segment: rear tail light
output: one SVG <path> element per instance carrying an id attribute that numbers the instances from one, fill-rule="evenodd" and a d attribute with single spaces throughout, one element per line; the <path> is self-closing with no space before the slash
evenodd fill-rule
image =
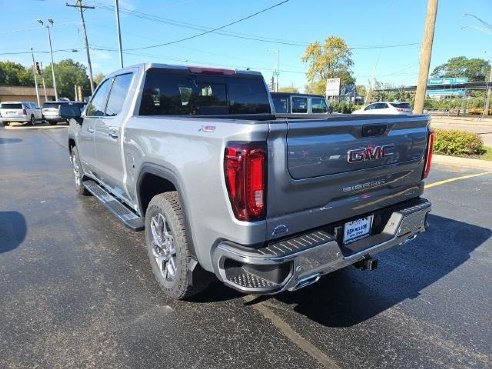
<path id="1" fill-rule="evenodd" d="M 22 113 L 23 115 L 27 115 L 27 110 L 24 108 L 23 107 Z"/>
<path id="2" fill-rule="evenodd" d="M 265 218 L 266 210 L 266 169 L 267 155 L 266 144 L 262 142 L 260 143 L 231 143 L 225 148 L 224 166 L 226 186 L 233 211 L 235 216 L 238 220 L 249 221 L 261 220 Z"/>
<path id="3" fill-rule="evenodd" d="M 195 74 L 199 74 L 218 75 L 235 75 L 237 71 L 230 69 L 214 68 L 210 68 L 198 67 L 190 66 L 192 67 L 188 67 L 188 71 Z"/>
<path id="4" fill-rule="evenodd" d="M 422 179 L 424 179 L 428 177 L 431 167 L 431 163 L 432 159 L 434 142 L 435 138 L 435 134 L 434 132 L 430 132 L 428 138 L 428 143 L 424 169 Z"/>

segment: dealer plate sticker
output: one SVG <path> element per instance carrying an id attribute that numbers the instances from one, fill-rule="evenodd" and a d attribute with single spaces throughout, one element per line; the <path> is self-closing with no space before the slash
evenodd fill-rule
<path id="1" fill-rule="evenodd" d="M 343 243 L 346 244 L 356 241 L 369 235 L 371 228 L 373 219 L 373 215 L 366 217 L 362 218 L 349 222 L 345 223 L 344 232 Z"/>

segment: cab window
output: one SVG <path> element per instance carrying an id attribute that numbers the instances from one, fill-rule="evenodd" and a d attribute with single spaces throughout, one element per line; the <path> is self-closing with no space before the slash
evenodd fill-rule
<path id="1" fill-rule="evenodd" d="M 326 113 L 328 112 L 328 108 L 327 104 L 325 100 L 321 98 L 312 98 L 312 113 Z"/>
<path id="2" fill-rule="evenodd" d="M 86 116 L 103 116 L 105 110 L 107 99 L 111 84 L 111 79 L 108 79 L 101 84 L 95 93 L 95 94 L 91 101 L 86 110 Z"/>
<path id="3" fill-rule="evenodd" d="M 107 116 L 114 116 L 118 115 L 121 111 L 123 107 L 124 102 L 128 93 L 132 78 L 132 74 L 130 72 L 129 74 L 125 74 L 115 77 L 109 96 L 106 109 L 105 111 Z"/>

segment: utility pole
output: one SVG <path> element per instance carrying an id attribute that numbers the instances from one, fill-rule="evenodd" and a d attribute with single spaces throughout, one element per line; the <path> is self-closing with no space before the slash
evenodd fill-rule
<path id="1" fill-rule="evenodd" d="M 40 73 L 42 82 L 43 90 L 44 90 L 45 102 L 49 101 L 48 100 L 47 92 L 46 87 L 43 71 L 42 63 L 40 63 Z"/>
<path id="2" fill-rule="evenodd" d="M 417 114 L 422 114 L 423 110 L 429 72 L 431 58 L 436 18 L 438 6 L 438 0 L 428 0 L 427 14 L 422 45 L 421 54 L 419 75 L 415 98 L 414 111 Z"/>
<path id="3" fill-rule="evenodd" d="M 119 1 L 117 0 L 115 0 L 115 9 L 117 26 L 118 40 L 119 52 L 120 56 L 120 60 L 121 68 L 123 68 L 123 55 L 122 50 L 121 31 L 120 26 L 119 7 Z"/>
<path id="4" fill-rule="evenodd" d="M 88 62 L 89 76 L 91 90 L 91 94 L 95 93 L 94 92 L 94 86 L 92 68 L 89 49 L 89 45 L 88 41 L 86 28 L 84 16 L 84 9 L 95 9 L 95 7 L 93 6 L 86 6 L 82 4 L 82 0 L 77 0 L 75 5 L 73 5 L 66 3 L 66 6 L 79 8 L 83 26 L 85 39 L 87 58 Z"/>
<path id="5" fill-rule="evenodd" d="M 485 106 L 484 114 L 485 116 L 489 115 L 489 108 L 491 93 L 492 74 L 492 65 L 491 65 L 488 82 L 487 85 L 487 90 Z"/>
<path id="6" fill-rule="evenodd" d="M 34 58 L 33 49 L 31 46 L 31 52 L 33 64 L 32 66 L 34 78 L 36 95 L 37 99 L 37 105 L 40 106 L 40 101 L 38 85 L 36 76 L 38 72 L 38 70 L 36 67 L 36 63 Z"/>

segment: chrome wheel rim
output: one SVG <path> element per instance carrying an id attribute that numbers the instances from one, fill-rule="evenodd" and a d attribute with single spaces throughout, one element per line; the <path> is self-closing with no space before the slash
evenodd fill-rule
<path id="1" fill-rule="evenodd" d="M 75 183 L 77 187 L 79 187 L 81 186 L 80 169 L 78 161 L 76 157 L 75 153 L 72 153 L 72 163 L 73 171 L 75 179 Z"/>
<path id="2" fill-rule="evenodd" d="M 174 281 L 176 274 L 176 250 L 173 236 L 168 223 L 163 214 L 159 213 L 151 218 L 151 230 L 152 238 L 151 242 L 152 254 L 161 276 L 165 280 L 170 282 Z"/>

